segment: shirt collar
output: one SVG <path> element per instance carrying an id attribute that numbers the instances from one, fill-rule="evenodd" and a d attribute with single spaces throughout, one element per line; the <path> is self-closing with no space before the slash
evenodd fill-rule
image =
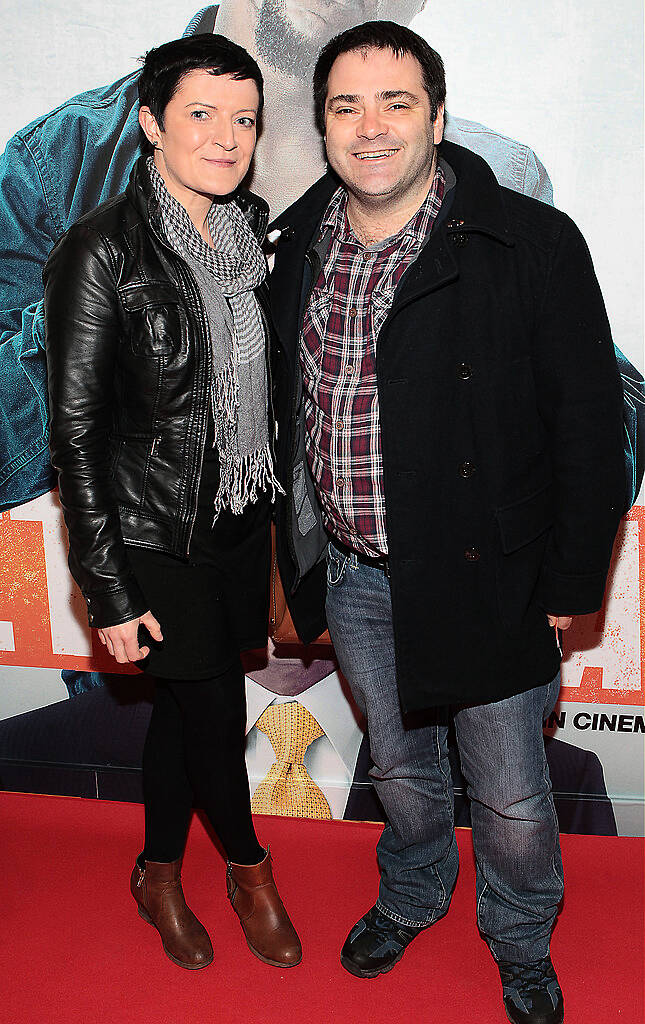
<path id="1" fill-rule="evenodd" d="M 346 219 L 347 192 L 342 184 L 334 193 L 327 207 L 321 223 L 321 234 L 324 233 L 325 229 L 330 228 L 334 234 L 341 229 Z"/>

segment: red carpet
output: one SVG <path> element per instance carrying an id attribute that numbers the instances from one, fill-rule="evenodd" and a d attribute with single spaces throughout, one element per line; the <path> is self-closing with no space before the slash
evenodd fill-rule
<path id="1" fill-rule="evenodd" d="M 373 902 L 378 879 L 373 849 L 380 829 L 373 825 L 263 818 L 257 822 L 260 840 L 271 843 L 279 887 L 304 944 L 304 963 L 288 972 L 265 966 L 250 955 L 225 896 L 224 865 L 198 820 L 194 820 L 184 871 L 185 890 L 191 904 L 209 930 L 215 949 L 215 964 L 200 972 L 181 971 L 163 955 L 157 933 L 137 916 L 127 885 L 133 859 L 139 849 L 144 814 L 140 805 L 0 793 L 0 826 L 4 851 L 3 872 L 0 1020 L 9 1024 L 260 1024 L 355 1024 L 503 1024 L 498 974 L 474 924 L 474 872 L 470 832 L 460 831 L 461 872 L 449 915 L 414 942 L 399 965 L 389 974 L 372 981 L 355 980 L 339 966 L 338 951 L 350 926 Z M 643 840 L 566 836 L 562 837 L 567 885 L 566 903 L 553 937 L 552 952 L 565 993 L 567 1024 L 643 1024 Z"/>

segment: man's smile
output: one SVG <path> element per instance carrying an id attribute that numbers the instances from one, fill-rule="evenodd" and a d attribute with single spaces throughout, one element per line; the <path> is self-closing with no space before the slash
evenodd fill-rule
<path id="1" fill-rule="evenodd" d="M 388 158 L 399 152 L 398 148 L 394 148 L 392 149 L 385 149 L 377 151 L 367 151 L 354 153 L 353 156 L 360 160 L 371 160 Z"/>

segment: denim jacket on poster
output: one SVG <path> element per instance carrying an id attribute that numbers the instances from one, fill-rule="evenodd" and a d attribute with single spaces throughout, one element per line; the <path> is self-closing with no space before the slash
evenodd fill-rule
<path id="1" fill-rule="evenodd" d="M 71 224 L 105 200 L 124 191 L 132 166 L 140 153 L 137 96 L 138 71 L 116 82 L 78 95 L 13 135 L 0 159 L 0 433 L 0 509 L 10 508 L 32 499 L 54 487 L 56 480 L 49 461 L 46 371 L 43 332 L 42 269 L 53 246 Z M 447 116 L 445 138 L 476 152 L 488 162 L 501 184 L 552 204 L 552 186 L 545 168 L 530 149 L 479 124 Z M 218 7 L 210 6 L 196 13 L 183 35 L 212 31 Z"/>

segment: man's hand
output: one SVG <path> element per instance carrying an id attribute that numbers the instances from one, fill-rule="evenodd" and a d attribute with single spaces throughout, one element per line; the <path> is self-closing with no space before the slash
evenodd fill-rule
<path id="1" fill-rule="evenodd" d="M 573 620 L 573 616 L 555 616 L 548 613 L 548 621 L 550 626 L 562 630 L 567 630 L 571 625 Z"/>
<path id="2" fill-rule="evenodd" d="M 145 626 L 154 640 L 161 641 L 163 637 L 160 625 L 151 612 L 147 611 L 142 616 L 117 625 L 104 628 L 98 630 L 99 638 L 118 663 L 124 663 L 135 662 L 148 656 L 151 649 L 147 646 L 139 647 L 137 636 L 139 624 Z"/>

